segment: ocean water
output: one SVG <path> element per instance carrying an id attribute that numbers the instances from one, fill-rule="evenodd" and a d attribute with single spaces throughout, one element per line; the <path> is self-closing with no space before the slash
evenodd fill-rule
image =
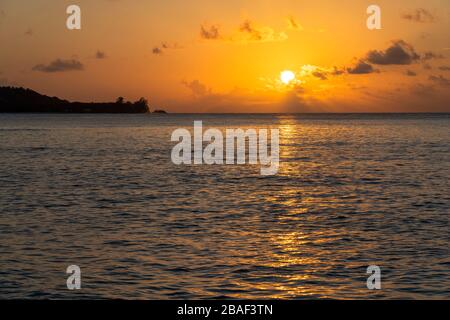
<path id="1" fill-rule="evenodd" d="M 427 299 L 450 298 L 449 214 L 450 210 L 450 114 L 368 115 L 77 115 L 0 114 L 0 298 L 122 298 L 127 299 L 254 298 L 306 299 L 311 298 Z M 177 166 L 171 163 L 171 132 L 177 128 L 192 128 L 194 120 L 203 120 L 204 127 L 227 128 L 280 128 L 280 172 L 274 176 L 260 176 L 259 165 L 217 165 Z M 82 273 L 82 290 L 70 292 L 66 286 L 66 267 L 74 264 L 80 266 Z M 381 267 L 382 289 L 373 291 L 366 288 L 366 269 L 370 264 Z"/>

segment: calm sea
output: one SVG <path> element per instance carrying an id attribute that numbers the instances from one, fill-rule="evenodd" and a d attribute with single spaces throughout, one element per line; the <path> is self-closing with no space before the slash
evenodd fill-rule
<path id="1" fill-rule="evenodd" d="M 0 298 L 136 298 L 140 299 L 233 298 L 450 298 L 449 220 L 450 208 L 450 114 L 395 115 L 68 115 L 0 114 Z M 260 165 L 175 166 L 171 161 L 171 132 L 177 128 L 192 128 L 194 120 L 203 120 L 204 127 L 227 128 L 280 128 L 280 172 L 275 176 L 260 176 Z M 82 269 L 82 290 L 70 292 L 66 286 L 66 267 L 75 264 Z M 379 265 L 382 275 L 382 290 L 370 291 L 366 286 L 368 265 Z"/>

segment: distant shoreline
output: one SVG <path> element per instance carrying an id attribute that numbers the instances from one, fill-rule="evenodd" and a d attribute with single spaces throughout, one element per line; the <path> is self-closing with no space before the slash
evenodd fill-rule
<path id="1" fill-rule="evenodd" d="M 30 89 L 14 87 L 0 87 L 0 113 L 48 113 L 77 114 L 99 113 L 122 114 L 151 113 L 163 114 L 168 113 L 161 109 L 157 109 L 151 112 L 147 99 L 141 98 L 135 102 L 126 101 L 121 96 L 114 102 L 92 102 L 88 103 L 80 102 L 71 102 L 67 100 L 63 100 L 57 97 L 50 97 L 36 92 Z"/>

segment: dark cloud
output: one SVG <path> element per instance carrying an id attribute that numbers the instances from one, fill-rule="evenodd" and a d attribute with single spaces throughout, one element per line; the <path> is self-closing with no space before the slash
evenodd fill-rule
<path id="1" fill-rule="evenodd" d="M 106 59 L 107 57 L 105 52 L 101 51 L 97 51 L 95 57 L 97 59 Z"/>
<path id="2" fill-rule="evenodd" d="M 208 26 L 202 25 L 201 26 L 200 32 L 200 36 L 202 39 L 211 40 L 216 40 L 221 38 L 220 29 L 219 31 L 219 26 L 215 25 Z"/>
<path id="3" fill-rule="evenodd" d="M 450 86 L 450 79 L 446 78 L 441 75 L 437 76 L 431 75 L 430 77 L 429 75 L 429 80 L 441 86 L 448 87 L 446 86 Z"/>
<path id="4" fill-rule="evenodd" d="M 368 74 L 376 72 L 376 71 L 373 67 L 373 66 L 361 60 L 356 64 L 356 65 L 350 68 L 347 68 L 347 72 L 350 74 Z"/>
<path id="5" fill-rule="evenodd" d="M 30 28 L 29 28 L 25 31 L 24 35 L 28 36 L 32 36 L 34 34 L 32 29 Z"/>
<path id="6" fill-rule="evenodd" d="M 416 53 L 413 47 L 409 44 L 402 40 L 398 40 L 393 42 L 391 46 L 384 51 L 373 50 L 368 52 L 366 59 L 369 63 L 380 65 L 408 65 L 419 60 L 420 56 Z"/>
<path id="7" fill-rule="evenodd" d="M 427 61 L 435 59 L 440 59 L 445 58 L 442 54 L 438 54 L 428 51 L 422 54 L 417 53 L 412 45 L 402 40 L 395 40 L 386 50 L 372 50 L 367 53 L 366 57 L 360 60 L 359 64 L 354 67 L 347 70 L 350 73 L 356 74 L 377 72 L 377 70 L 373 70 L 372 65 L 409 65 L 421 62 L 424 68 L 431 71 L 432 67 Z M 405 74 L 409 76 L 415 76 L 416 73 L 408 69 Z"/>
<path id="8" fill-rule="evenodd" d="M 408 70 L 404 73 L 408 76 L 417 76 L 417 73 L 411 70 Z"/>
<path id="9" fill-rule="evenodd" d="M 436 21 L 436 17 L 431 13 L 425 9 L 424 8 L 420 8 L 413 11 L 415 12 L 406 13 L 402 15 L 402 18 L 413 22 L 424 23 L 431 23 Z"/>
<path id="10" fill-rule="evenodd" d="M 80 71 L 84 69 L 84 68 L 83 64 L 79 61 L 74 59 L 66 60 L 60 59 L 56 59 L 47 65 L 41 64 L 34 66 L 32 70 L 37 71 L 48 73 L 64 72 L 69 71 Z"/>
<path id="11" fill-rule="evenodd" d="M 440 66 L 439 69 L 443 71 L 450 71 L 450 66 Z"/>
<path id="12" fill-rule="evenodd" d="M 182 47 L 175 43 L 176 44 L 170 44 L 167 42 L 162 42 L 160 46 L 157 46 L 152 49 L 152 53 L 158 55 L 159 55 L 163 54 L 166 50 L 173 49 L 178 49 L 182 48 Z"/>
<path id="13" fill-rule="evenodd" d="M 324 72 L 318 71 L 316 71 L 312 73 L 313 76 L 318 78 L 322 80 L 327 80 L 327 74 Z"/>
<path id="14" fill-rule="evenodd" d="M 158 47 L 154 47 L 152 50 L 152 53 L 156 55 L 160 55 L 163 54 L 163 50 L 162 49 Z"/>

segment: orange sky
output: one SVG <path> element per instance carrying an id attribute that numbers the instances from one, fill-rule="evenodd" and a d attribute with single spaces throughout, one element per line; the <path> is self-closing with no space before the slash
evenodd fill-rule
<path id="1" fill-rule="evenodd" d="M 152 108 L 163 108 L 172 112 L 450 112 L 450 0 L 406 0 L 390 1 L 334 0 L 298 1 L 276 0 L 219 1 L 203 0 L 183 1 L 107 0 L 73 1 L 39 0 L 32 1 L 0 0 L 0 85 L 18 85 L 28 87 L 41 93 L 71 100 L 92 101 L 111 101 L 120 95 L 133 101 L 142 96 L 149 98 Z M 80 5 L 82 14 L 82 29 L 70 31 L 66 27 L 66 7 L 72 4 Z M 382 30 L 368 30 L 366 8 L 371 4 L 378 4 L 382 10 Z M 286 85 L 279 80 L 282 70 L 292 70 L 297 79 Z"/>

